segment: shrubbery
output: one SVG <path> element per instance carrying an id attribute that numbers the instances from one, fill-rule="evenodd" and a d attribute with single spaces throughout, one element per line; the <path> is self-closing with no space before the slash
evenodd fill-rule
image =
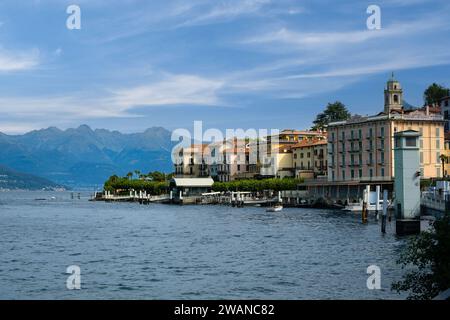
<path id="1" fill-rule="evenodd" d="M 149 194 L 154 195 L 160 195 L 168 192 L 169 182 L 167 181 L 156 181 L 136 180 L 132 180 L 126 177 L 122 178 L 117 176 L 112 176 L 105 182 L 104 189 L 113 192 L 121 191 L 124 192 L 128 192 L 131 190 L 141 191 L 139 190 L 145 191 Z"/>

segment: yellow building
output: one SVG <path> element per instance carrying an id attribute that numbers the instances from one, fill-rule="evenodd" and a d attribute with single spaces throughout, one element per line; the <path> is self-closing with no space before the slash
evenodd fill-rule
<path id="1" fill-rule="evenodd" d="M 295 177 L 295 171 L 293 163 L 293 156 L 291 147 L 301 142 L 309 142 L 322 139 L 326 139 L 326 133 L 319 131 L 298 130 L 284 129 L 279 134 L 266 137 L 265 139 L 252 141 L 249 144 L 249 155 L 250 159 L 249 172 L 264 177 Z"/>
<path id="2" fill-rule="evenodd" d="M 384 112 L 377 115 L 364 117 L 360 116 L 355 116 L 348 120 L 329 124 L 328 129 L 328 181 L 392 181 L 395 174 L 394 169 L 394 154 L 393 149 L 395 133 L 408 130 L 414 130 L 420 133 L 420 171 L 422 178 L 434 178 L 442 176 L 440 156 L 444 149 L 444 120 L 437 109 L 427 107 L 407 110 L 403 108 L 403 92 L 399 81 L 392 79 L 387 82 L 385 93 L 385 103 Z"/>
<path id="3" fill-rule="evenodd" d="M 318 176 L 323 176 L 327 174 L 327 143 L 326 139 L 319 139 L 317 140 L 307 141 L 303 141 L 299 143 L 292 146 L 291 149 L 293 153 L 293 167 L 295 171 L 295 177 L 300 178 L 315 178 Z"/>

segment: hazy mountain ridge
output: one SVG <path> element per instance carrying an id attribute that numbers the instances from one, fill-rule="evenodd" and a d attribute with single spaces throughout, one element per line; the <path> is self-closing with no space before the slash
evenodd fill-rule
<path id="1" fill-rule="evenodd" d="M 65 187 L 59 184 L 53 182 L 47 179 L 29 174 L 18 172 L 2 165 L 0 165 L 0 189 L 13 190 L 47 190 L 64 189 Z"/>
<path id="2" fill-rule="evenodd" d="M 156 170 L 170 172 L 172 168 L 170 154 L 173 144 L 171 140 L 171 133 L 166 129 L 159 127 L 150 128 L 141 133 L 124 134 L 117 131 L 111 131 L 104 129 L 92 130 L 87 124 L 74 129 L 61 130 L 54 127 L 29 132 L 22 135 L 7 135 L 0 132 L 0 163 L 16 170 L 44 177 L 58 183 L 73 186 L 90 186 L 101 183 L 112 174 L 124 175 L 130 171 L 138 170 L 145 172 Z"/>

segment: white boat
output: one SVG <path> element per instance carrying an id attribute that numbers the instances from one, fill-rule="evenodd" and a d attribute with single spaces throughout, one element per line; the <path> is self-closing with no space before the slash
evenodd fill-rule
<path id="1" fill-rule="evenodd" d="M 283 206 L 281 205 L 277 205 L 270 207 L 265 210 L 268 212 L 279 212 L 283 210 Z"/>

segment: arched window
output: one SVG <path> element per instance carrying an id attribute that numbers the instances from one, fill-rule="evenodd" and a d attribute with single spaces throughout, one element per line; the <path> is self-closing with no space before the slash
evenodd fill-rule
<path id="1" fill-rule="evenodd" d="M 399 102 L 398 99 L 398 95 L 394 95 L 393 97 L 394 99 L 394 103 L 398 103 Z"/>

